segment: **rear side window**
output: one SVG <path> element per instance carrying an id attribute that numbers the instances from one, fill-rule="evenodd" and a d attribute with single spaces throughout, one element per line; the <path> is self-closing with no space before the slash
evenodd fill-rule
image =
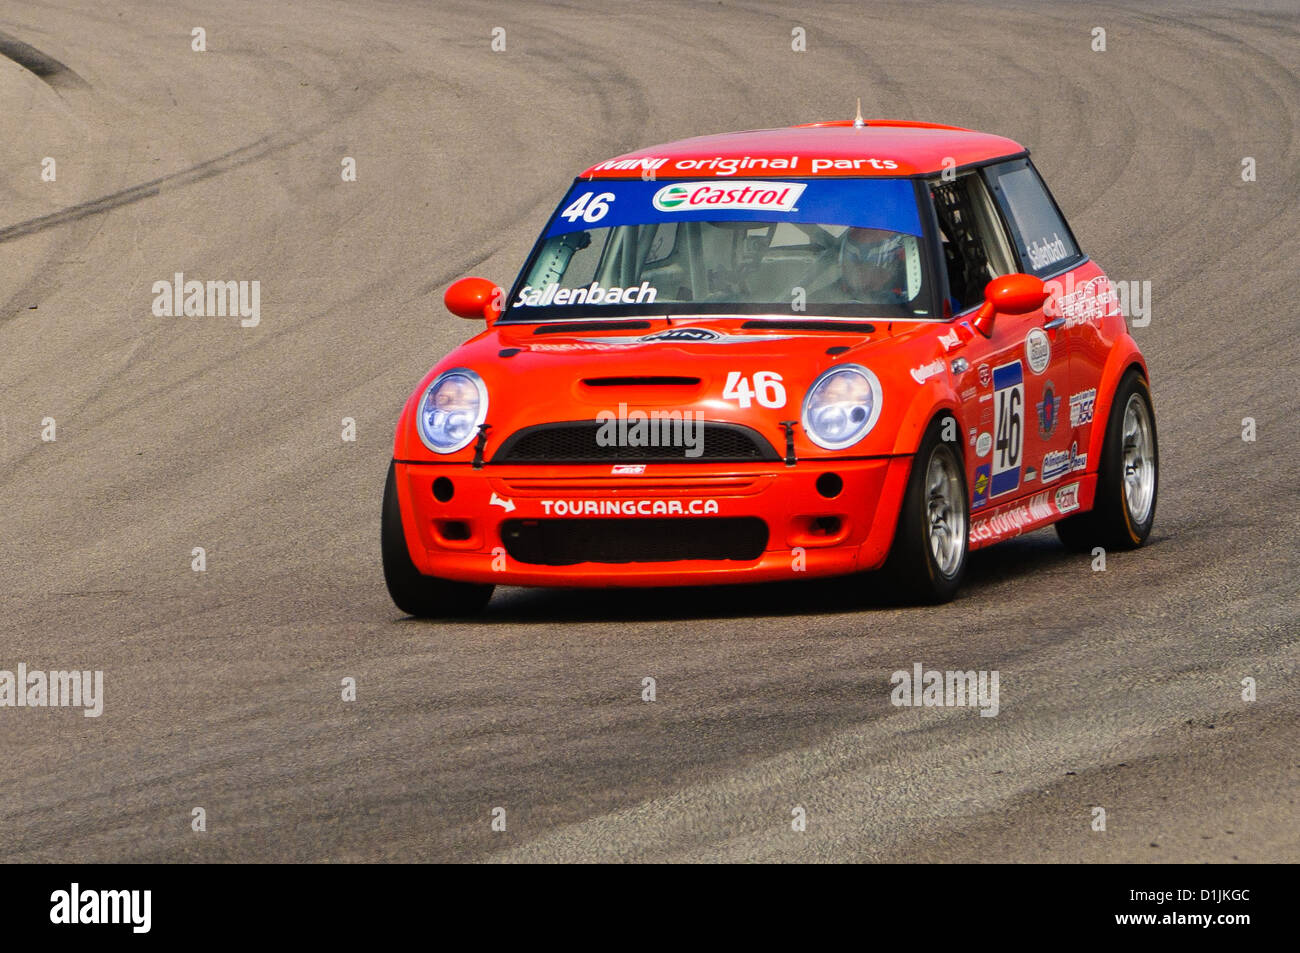
<path id="1" fill-rule="evenodd" d="M 1019 159 L 989 167 L 986 171 L 990 187 L 1008 222 L 1021 264 L 1026 272 L 1042 277 L 1060 272 L 1076 263 L 1082 256 L 1074 238 L 1042 180 L 1027 159 Z"/>

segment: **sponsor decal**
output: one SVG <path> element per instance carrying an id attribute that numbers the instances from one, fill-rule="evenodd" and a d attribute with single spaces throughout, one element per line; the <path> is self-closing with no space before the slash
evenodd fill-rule
<path id="1" fill-rule="evenodd" d="M 946 369 L 946 364 L 941 358 L 927 364 L 911 369 L 910 374 L 917 384 L 921 384 L 930 378 L 942 373 Z"/>
<path id="2" fill-rule="evenodd" d="M 561 288 L 554 282 L 540 289 L 525 285 L 512 307 L 538 307 L 576 305 L 584 304 L 592 305 L 632 304 L 654 303 L 658 290 L 650 286 L 648 281 L 643 281 L 640 286 L 627 288 L 617 287 L 604 288 L 594 280 L 589 286 L 581 288 Z"/>
<path id="3" fill-rule="evenodd" d="M 567 500 L 554 500 L 544 499 L 539 501 L 546 516 L 695 516 L 716 514 L 720 511 L 717 499 L 672 499 L 638 500 L 583 499 Z"/>
<path id="4" fill-rule="evenodd" d="M 939 335 L 938 340 L 943 346 L 946 352 L 960 346 L 963 342 L 954 328 L 945 334 Z"/>
<path id="5" fill-rule="evenodd" d="M 625 464 L 623 465 L 614 465 L 611 470 L 611 474 L 617 476 L 643 475 L 646 470 L 646 465 L 642 464 L 629 465 Z"/>
<path id="6" fill-rule="evenodd" d="M 961 392 L 961 400 L 964 402 L 968 402 L 972 400 L 976 397 L 977 392 L 974 387 L 968 387 Z"/>
<path id="7" fill-rule="evenodd" d="M 1054 500 L 1057 511 L 1063 514 L 1079 509 L 1079 484 L 1075 482 L 1061 487 L 1056 491 Z"/>
<path id="8" fill-rule="evenodd" d="M 705 173 L 720 177 L 729 176 L 748 171 L 768 172 L 772 171 L 802 174 L 818 174 L 829 171 L 849 172 L 871 170 L 882 171 L 897 170 L 899 166 L 896 160 L 876 157 L 848 159 L 800 156 L 757 157 L 747 155 L 738 157 L 684 158 L 673 160 L 651 156 L 622 157 L 605 161 L 591 167 L 591 172 L 619 171 L 626 172 L 684 172 Z"/>
<path id="9" fill-rule="evenodd" d="M 492 492 L 489 505 L 500 506 L 507 512 L 511 512 L 516 508 L 516 504 L 512 500 L 498 496 L 497 492 Z"/>
<path id="10" fill-rule="evenodd" d="M 1027 249 L 1027 254 L 1033 269 L 1038 270 L 1066 258 L 1068 254 L 1065 244 L 1060 238 L 1059 233 L 1054 232 L 1052 239 L 1041 238 L 1034 240 Z"/>
<path id="11" fill-rule="evenodd" d="M 1044 385 L 1043 399 L 1036 404 L 1038 423 L 1038 432 L 1041 439 L 1047 440 L 1055 433 L 1059 417 L 1061 398 L 1055 396 L 1054 385 L 1049 379 Z"/>
<path id="12" fill-rule="evenodd" d="M 1118 298 L 1107 277 L 1103 275 L 1094 277 L 1075 286 L 1074 272 L 1065 274 L 1064 282 L 1056 280 L 1045 283 L 1050 296 L 1044 306 L 1044 313 L 1049 316 L 1059 316 L 1065 319 L 1064 327 L 1068 329 L 1085 324 L 1099 325 L 1102 319 L 1116 311 L 1118 304 Z"/>
<path id="13" fill-rule="evenodd" d="M 1077 394 L 1071 395 L 1069 399 L 1069 414 L 1071 427 L 1078 427 L 1092 422 L 1096 395 L 1095 387 Z"/>
<path id="14" fill-rule="evenodd" d="M 1025 394 L 1023 369 L 1020 360 L 995 367 L 992 373 L 994 389 L 994 449 L 990 497 L 996 497 L 1014 491 L 1020 483 L 1023 443 Z"/>
<path id="15" fill-rule="evenodd" d="M 1034 328 L 1027 335 L 1025 341 L 1025 350 L 1026 360 L 1033 374 L 1040 374 L 1047 369 L 1051 358 L 1051 343 L 1046 333 L 1041 328 Z"/>
<path id="16" fill-rule="evenodd" d="M 991 372 L 989 364 L 980 364 L 977 370 L 980 386 L 985 387 L 989 386 L 991 379 Z"/>
<path id="17" fill-rule="evenodd" d="M 1017 535 L 1030 525 L 1049 519 L 1057 515 L 1050 498 L 1050 492 L 1042 492 L 1031 498 L 1028 502 L 1014 505 L 985 519 L 974 521 L 969 534 L 969 540 L 971 544 L 978 542 Z"/>
<path id="18" fill-rule="evenodd" d="M 667 163 L 668 159 L 653 157 L 634 157 L 629 158 L 605 161 L 592 167 L 596 171 L 656 171 L 660 169 Z"/>
<path id="19" fill-rule="evenodd" d="M 660 212 L 690 211 L 702 208 L 734 210 L 792 211 L 806 187 L 804 183 L 786 182 L 734 181 L 722 186 L 709 182 L 674 183 L 659 189 L 652 198 L 653 207 Z"/>
<path id="20" fill-rule="evenodd" d="M 988 492 L 990 481 L 990 470 L 991 464 L 982 464 L 976 468 L 972 488 L 972 497 L 971 510 L 977 509 L 986 505 L 988 501 Z"/>
<path id="21" fill-rule="evenodd" d="M 1041 469 L 1042 473 L 1041 479 L 1044 484 L 1052 482 L 1068 473 L 1086 470 L 1088 454 L 1077 453 L 1077 441 L 1071 444 L 1070 450 L 1051 451 L 1044 456 Z"/>
<path id="22" fill-rule="evenodd" d="M 981 458 L 986 456 L 992 451 L 993 439 L 991 434 L 987 432 L 979 433 L 975 446 L 977 457 Z"/>
<path id="23" fill-rule="evenodd" d="M 1026 483 L 1036 481 L 1039 472 L 1033 467 L 1026 467 L 1025 472 L 1025 476 L 1024 478 Z"/>

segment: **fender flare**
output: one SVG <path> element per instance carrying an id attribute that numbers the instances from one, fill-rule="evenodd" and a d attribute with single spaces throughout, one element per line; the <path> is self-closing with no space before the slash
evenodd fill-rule
<path id="1" fill-rule="evenodd" d="M 1137 367 L 1149 386 L 1150 380 L 1148 368 L 1135 340 L 1130 335 L 1126 334 L 1116 342 L 1104 366 L 1097 388 L 1097 398 L 1094 406 L 1093 423 L 1088 449 L 1090 466 L 1088 472 L 1096 472 L 1099 468 L 1109 417 L 1117 388 L 1124 375 L 1131 369 Z"/>

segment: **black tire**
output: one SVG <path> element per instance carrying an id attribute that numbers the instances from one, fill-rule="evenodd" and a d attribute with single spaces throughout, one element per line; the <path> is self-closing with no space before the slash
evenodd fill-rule
<path id="1" fill-rule="evenodd" d="M 384 576 L 390 596 L 398 608 L 409 615 L 421 618 L 445 618 L 471 615 L 483 609 L 490 599 L 495 587 L 490 584 L 462 583 L 421 574 L 411 560 L 402 526 L 395 474 L 395 464 L 390 463 L 383 499 L 381 545 Z"/>
<path id="2" fill-rule="evenodd" d="M 1097 489 L 1093 509 L 1070 517 L 1055 524 L 1058 535 L 1064 545 L 1074 551 L 1087 552 L 1098 546 L 1110 550 L 1132 550 L 1144 544 L 1152 528 L 1158 497 L 1159 460 L 1155 418 L 1148 384 L 1139 370 L 1133 367 L 1124 375 L 1116 391 L 1107 422 L 1098 474 Z M 1144 517 L 1140 518 L 1131 511 L 1126 486 L 1125 441 L 1123 431 L 1125 414 L 1131 398 L 1143 405 L 1149 422 L 1152 466 L 1150 504 Z"/>
<path id="3" fill-rule="evenodd" d="M 969 499 L 960 444 L 961 429 L 954 418 L 944 415 L 935 419 L 927 429 L 913 463 L 892 546 L 881 573 L 893 599 L 908 604 L 937 604 L 950 601 L 959 590 L 965 570 L 969 548 Z M 936 456 L 946 457 L 957 486 L 955 505 L 959 506 L 960 526 L 957 533 L 959 553 L 955 566 L 945 572 L 937 560 L 931 544 L 930 498 L 926 484 L 932 461 Z M 953 442 L 943 440 L 945 425 L 956 438 Z"/>

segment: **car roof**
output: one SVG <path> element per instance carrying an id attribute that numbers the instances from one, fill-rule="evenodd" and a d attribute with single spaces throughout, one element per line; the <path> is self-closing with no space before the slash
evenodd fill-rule
<path id="1" fill-rule="evenodd" d="M 835 121 L 696 137 L 636 150 L 590 166 L 580 178 L 644 178 L 652 170 L 657 178 L 727 178 L 873 176 L 923 175 L 997 158 L 1023 154 L 1028 151 L 1014 140 L 954 126 L 899 120 L 868 119 L 859 127 L 851 120 Z"/>

